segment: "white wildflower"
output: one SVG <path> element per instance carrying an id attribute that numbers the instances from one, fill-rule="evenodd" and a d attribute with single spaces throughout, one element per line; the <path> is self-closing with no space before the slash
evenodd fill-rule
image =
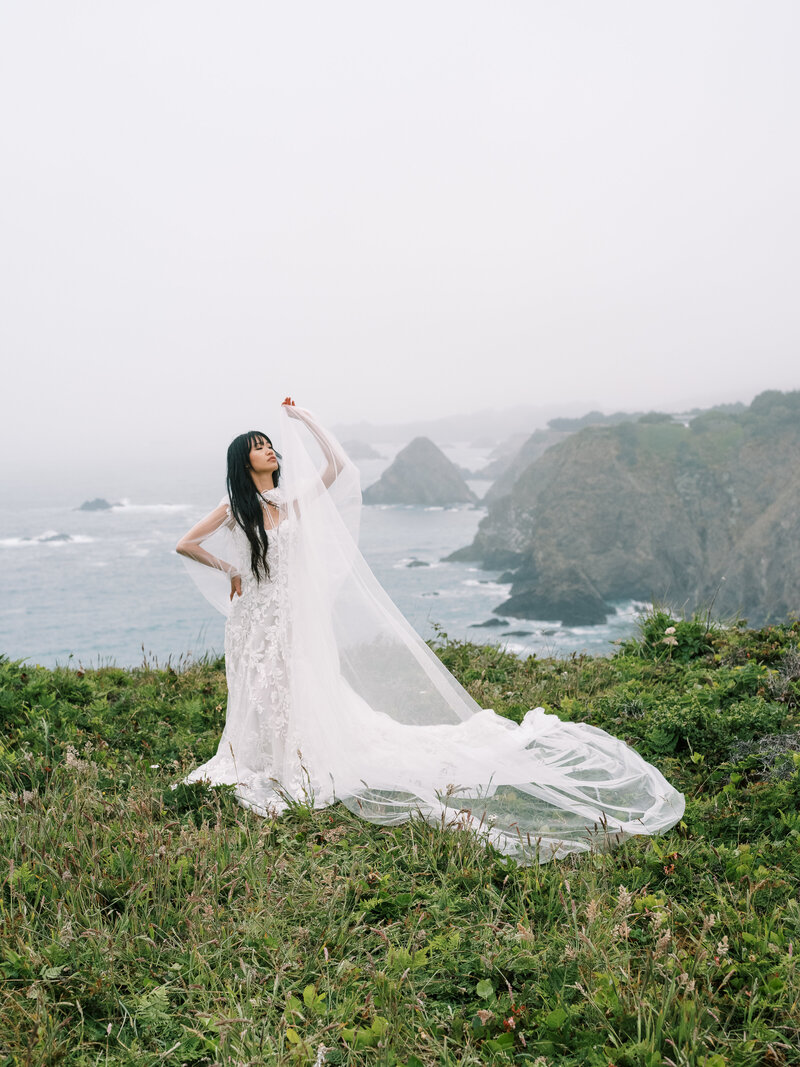
<path id="1" fill-rule="evenodd" d="M 678 977 L 678 982 L 685 993 L 691 993 L 695 991 L 696 985 L 695 980 L 690 978 L 687 972 L 681 972 Z"/>
<path id="2" fill-rule="evenodd" d="M 667 929 L 662 936 L 658 939 L 654 953 L 654 958 L 658 959 L 665 955 L 668 949 L 672 936 L 671 930 Z"/>
<path id="3" fill-rule="evenodd" d="M 701 936 L 704 935 L 712 929 L 716 923 L 718 916 L 712 912 L 711 914 L 704 916 Z"/>

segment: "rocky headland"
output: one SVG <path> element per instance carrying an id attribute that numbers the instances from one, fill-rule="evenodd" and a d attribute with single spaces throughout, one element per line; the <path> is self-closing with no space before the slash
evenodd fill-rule
<path id="1" fill-rule="evenodd" d="M 688 612 L 713 607 L 716 616 L 742 615 L 758 625 L 800 613 L 800 392 L 760 394 L 746 410 L 731 414 L 717 410 L 698 415 L 685 426 L 664 415 L 647 415 L 635 422 L 584 428 L 544 451 L 519 474 L 508 492 L 493 499 L 473 543 L 450 558 L 476 560 L 489 569 L 506 569 L 513 584 L 510 598 L 494 610 L 505 616 L 557 620 L 569 625 L 602 623 L 613 610 L 612 602 L 629 599 L 655 600 Z"/>
<path id="2" fill-rule="evenodd" d="M 353 460 L 366 459 L 379 459 L 383 458 L 379 452 L 369 443 L 359 440 L 351 440 L 343 442 L 343 447 L 348 456 Z"/>
<path id="3" fill-rule="evenodd" d="M 427 506 L 445 506 L 476 502 L 475 494 L 468 487 L 460 471 L 428 437 L 417 437 L 400 452 L 378 481 L 364 491 L 363 498 L 365 504 L 405 504 Z"/>
<path id="4" fill-rule="evenodd" d="M 84 501 L 76 510 L 87 511 L 94 511 L 109 510 L 115 506 L 103 498 L 96 498 Z"/>

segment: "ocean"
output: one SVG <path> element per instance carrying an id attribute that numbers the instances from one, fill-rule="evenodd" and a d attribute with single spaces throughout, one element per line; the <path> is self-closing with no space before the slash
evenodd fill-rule
<path id="1" fill-rule="evenodd" d="M 205 601 L 188 577 L 174 548 L 179 537 L 218 502 L 223 490 L 209 488 L 205 502 L 147 498 L 122 500 L 109 511 L 81 511 L 78 500 L 71 504 L 8 505 L 0 511 L 0 654 L 44 665 L 137 666 L 143 662 L 176 663 L 223 650 L 224 619 Z M 485 510 L 480 507 L 437 508 L 370 506 L 362 511 L 361 550 L 384 588 L 421 635 L 427 639 L 442 631 L 451 637 L 501 645 L 518 654 L 563 655 L 581 651 L 604 656 L 614 650 L 613 642 L 634 633 L 643 605 L 630 602 L 617 605 L 617 613 L 603 625 L 567 628 L 551 621 L 509 619 L 507 624 L 486 626 L 494 618 L 491 610 L 506 598 L 510 587 L 497 581 L 500 573 L 480 570 L 475 564 L 442 562 L 443 557 L 471 542 Z M 453 461 L 474 471 L 485 464 L 486 451 L 455 444 L 444 450 Z M 360 462 L 363 485 L 374 481 L 395 455 L 398 446 L 376 446 L 383 458 Z M 479 496 L 489 487 L 487 482 L 469 483 Z"/>

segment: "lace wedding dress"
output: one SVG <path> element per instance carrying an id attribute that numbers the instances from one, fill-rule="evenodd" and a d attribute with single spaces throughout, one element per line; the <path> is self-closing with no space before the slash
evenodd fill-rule
<path id="1" fill-rule="evenodd" d="M 216 755 L 186 780 L 235 785 L 238 801 L 262 815 L 279 812 L 294 800 L 322 806 L 339 801 L 367 820 L 390 825 L 415 816 L 472 828 L 503 852 L 527 863 L 610 845 L 629 835 L 663 833 L 683 816 L 684 800 L 658 771 L 622 741 L 588 724 L 566 723 L 537 707 L 518 725 L 479 706 L 444 667 L 386 595 L 357 549 L 360 496 L 357 471 L 333 438 L 300 409 L 281 408 L 281 486 L 264 494 L 270 579 L 258 582 L 250 575 L 248 542 L 224 502 L 187 536 L 203 546 L 204 563 L 185 561 L 207 598 L 227 614 L 225 652 L 229 696 L 224 730 Z M 230 573 L 241 574 L 242 596 L 229 601 Z M 319 456 L 333 476 L 324 478 Z"/>

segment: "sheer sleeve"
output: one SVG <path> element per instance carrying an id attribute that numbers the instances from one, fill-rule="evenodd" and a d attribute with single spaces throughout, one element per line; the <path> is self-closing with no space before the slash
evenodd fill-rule
<path id="1" fill-rule="evenodd" d="M 305 409 L 294 406 L 285 405 L 283 409 L 286 415 L 303 423 L 315 441 L 321 452 L 325 462 L 325 467 L 318 472 L 319 478 L 324 488 L 330 488 L 335 480 L 346 470 L 350 462 L 341 446 L 331 434 L 320 426 L 311 413 Z"/>
<path id="2" fill-rule="evenodd" d="M 308 410 L 284 404 L 281 408 L 281 435 L 283 450 L 281 469 L 281 484 L 289 505 L 297 518 L 320 509 L 331 517 L 335 513 L 339 522 L 343 523 L 353 544 L 358 544 L 361 507 L 360 473 L 331 432 L 321 426 Z"/>
<path id="3" fill-rule="evenodd" d="M 230 613 L 230 579 L 242 574 L 243 564 L 240 549 L 233 534 L 235 525 L 227 496 L 218 506 L 195 525 L 179 541 L 175 549 L 182 557 L 188 573 L 205 597 L 220 611 L 226 615 Z"/>
<path id="4" fill-rule="evenodd" d="M 182 537 L 176 547 L 176 551 L 182 556 L 218 570 L 222 571 L 230 577 L 236 576 L 240 573 L 238 568 L 232 563 L 219 558 L 202 546 L 206 541 L 224 525 L 231 527 L 233 522 L 229 504 L 225 500 Z"/>

